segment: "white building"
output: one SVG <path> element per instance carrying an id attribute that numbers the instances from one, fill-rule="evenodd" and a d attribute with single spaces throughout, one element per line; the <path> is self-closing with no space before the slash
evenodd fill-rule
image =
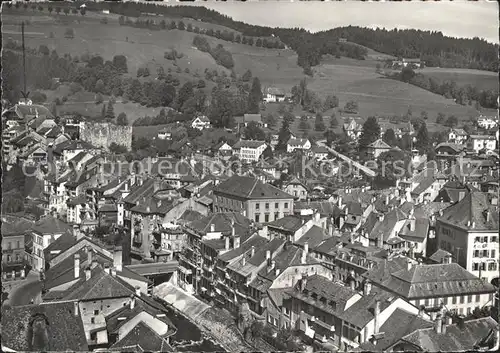
<path id="1" fill-rule="evenodd" d="M 466 195 L 463 199 L 444 210 L 437 219 L 436 228 L 436 242 L 438 247 L 449 252 L 457 259 L 457 263 L 476 276 L 488 282 L 499 277 L 499 249 L 498 196 L 486 193 L 473 191 Z"/>
<path id="2" fill-rule="evenodd" d="M 468 134 L 462 129 L 451 129 L 448 133 L 448 142 L 458 144 L 464 144 L 468 138 Z"/>
<path id="3" fill-rule="evenodd" d="M 482 150 L 484 149 L 488 151 L 492 151 L 496 149 L 496 137 L 491 135 L 471 135 L 469 140 L 470 142 L 470 147 L 477 153 Z"/>
<path id="4" fill-rule="evenodd" d="M 258 161 L 260 157 L 264 151 L 266 149 L 267 145 L 265 141 L 248 140 L 240 140 L 232 147 L 234 155 L 239 159 L 248 163 L 254 162 Z"/>
<path id="5" fill-rule="evenodd" d="M 63 234 L 67 231 L 71 231 L 68 224 L 52 216 L 46 216 L 36 223 L 32 230 L 33 254 L 32 252 L 33 264 L 33 269 L 36 271 L 42 271 L 45 269 L 44 250 L 46 248 Z"/>
<path id="6" fill-rule="evenodd" d="M 290 153 L 298 149 L 305 151 L 311 149 L 311 144 L 309 140 L 308 139 L 298 138 L 290 138 L 288 142 L 287 143 L 287 152 Z"/>
<path id="7" fill-rule="evenodd" d="M 266 91 L 263 99 L 266 103 L 275 102 L 281 102 L 285 101 L 286 95 L 284 90 L 282 89 L 277 88 L 273 87 L 269 87 Z"/>
<path id="8" fill-rule="evenodd" d="M 191 127 L 196 129 L 201 130 L 208 128 L 212 127 L 211 126 L 210 120 L 205 116 L 199 116 L 195 118 L 194 118 L 192 122 L 191 123 Z"/>
<path id="9" fill-rule="evenodd" d="M 485 129 L 492 129 L 497 127 L 498 125 L 498 121 L 496 118 L 480 116 L 477 121 L 478 126 Z"/>

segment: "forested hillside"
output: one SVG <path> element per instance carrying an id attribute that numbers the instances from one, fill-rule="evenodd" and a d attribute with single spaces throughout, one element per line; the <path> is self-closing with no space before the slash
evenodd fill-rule
<path id="1" fill-rule="evenodd" d="M 305 69 L 318 65 L 323 54 L 342 55 L 358 59 L 362 59 L 366 53 L 364 49 L 356 46 L 338 42 L 339 37 L 387 54 L 409 58 L 421 58 L 429 66 L 468 68 L 498 71 L 498 46 L 478 38 L 470 39 L 459 39 L 445 36 L 440 32 L 436 32 L 416 30 L 397 30 L 373 29 L 350 26 L 338 28 L 313 34 L 303 29 L 295 28 L 274 28 L 251 25 L 233 20 L 229 17 L 200 6 L 159 6 L 154 4 L 126 2 L 122 3 L 88 3 L 89 9 L 94 8 L 107 7 L 112 12 L 126 16 L 137 17 L 144 13 L 153 13 L 180 18 L 184 17 L 225 26 L 239 32 L 244 36 L 263 37 L 275 36 L 298 54 L 298 64 Z"/>

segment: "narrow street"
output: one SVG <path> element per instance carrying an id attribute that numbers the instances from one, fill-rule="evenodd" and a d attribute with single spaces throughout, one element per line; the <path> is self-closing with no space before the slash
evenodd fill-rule
<path id="1" fill-rule="evenodd" d="M 11 282 L 8 284 L 2 284 L 8 288 L 9 284 L 13 287 L 12 290 L 8 290 L 9 295 L 5 303 L 14 306 L 18 306 L 30 304 L 33 298 L 35 303 L 41 302 L 41 297 L 42 283 L 39 279 L 38 274 L 31 272 L 28 276 L 22 283 Z"/>

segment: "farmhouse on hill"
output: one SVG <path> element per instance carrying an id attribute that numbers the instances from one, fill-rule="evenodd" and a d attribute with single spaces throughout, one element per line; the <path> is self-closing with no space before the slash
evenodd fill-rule
<path id="1" fill-rule="evenodd" d="M 286 98 L 286 95 L 285 90 L 279 88 L 273 87 L 268 87 L 264 93 L 264 97 L 263 99 L 266 103 L 275 102 L 284 102 Z"/>
<path id="2" fill-rule="evenodd" d="M 210 128 L 211 126 L 210 120 L 205 116 L 197 116 L 197 117 L 193 119 L 191 123 L 191 127 L 200 130 L 202 130 L 206 128 Z"/>

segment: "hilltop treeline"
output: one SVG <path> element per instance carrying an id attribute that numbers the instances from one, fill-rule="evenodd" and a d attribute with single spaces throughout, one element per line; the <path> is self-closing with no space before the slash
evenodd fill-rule
<path id="1" fill-rule="evenodd" d="M 362 48 L 346 43 L 338 43 L 339 38 L 362 45 L 387 54 L 409 58 L 420 58 L 425 61 L 427 66 L 451 67 L 480 69 L 492 71 L 498 71 L 498 46 L 477 38 L 469 39 L 448 37 L 437 31 L 372 29 L 352 26 L 338 28 L 313 34 L 303 29 L 297 28 L 274 28 L 251 25 L 234 20 L 213 10 L 200 6 L 159 6 L 154 4 L 125 2 L 121 2 L 101 4 L 94 3 L 90 6 L 105 6 L 113 12 L 128 16 L 138 16 L 142 13 L 153 13 L 175 17 L 185 17 L 224 26 L 239 32 L 248 37 L 269 37 L 274 36 L 298 53 L 298 64 L 303 67 L 313 66 L 317 65 L 323 54 L 341 55 L 358 58 L 367 54 Z"/>

